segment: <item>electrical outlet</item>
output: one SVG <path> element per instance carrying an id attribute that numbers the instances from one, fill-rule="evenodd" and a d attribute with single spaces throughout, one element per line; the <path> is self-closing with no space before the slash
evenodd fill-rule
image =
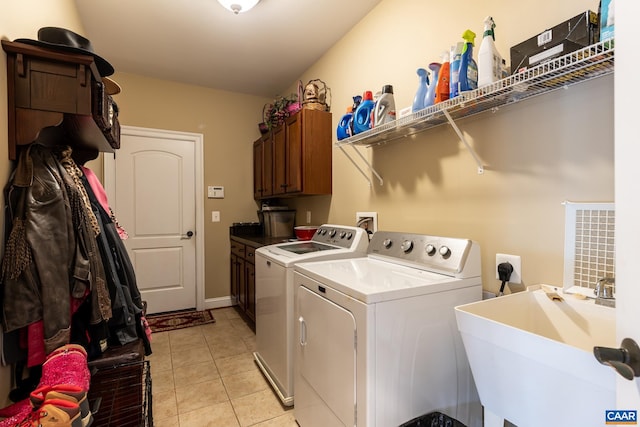
<path id="1" fill-rule="evenodd" d="M 220 211 L 212 211 L 212 216 L 211 221 L 214 222 L 220 222 Z"/>
<path id="2" fill-rule="evenodd" d="M 497 269 L 498 265 L 504 262 L 509 262 L 513 267 L 513 271 L 510 278 L 509 283 L 516 284 L 522 284 L 522 276 L 521 257 L 516 255 L 501 254 L 497 253 L 496 256 L 496 269 L 495 267 L 496 275 L 496 279 L 499 279 L 499 277 Z"/>
<path id="3" fill-rule="evenodd" d="M 306 211 L 306 222 L 307 224 L 311 224 L 311 211 Z"/>
<path id="4" fill-rule="evenodd" d="M 377 216 L 377 212 L 356 212 L 356 225 L 366 230 L 370 233 L 375 233 L 378 228 Z"/>

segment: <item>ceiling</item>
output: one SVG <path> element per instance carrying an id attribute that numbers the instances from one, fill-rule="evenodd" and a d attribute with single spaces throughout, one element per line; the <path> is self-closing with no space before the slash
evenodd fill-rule
<path id="1" fill-rule="evenodd" d="M 108 60 L 119 71 L 224 90 L 268 97 L 279 95 L 290 86 L 333 45 L 382 0 L 261 0 L 253 10 L 236 15 L 224 8 L 215 0 L 75 0 L 86 34 L 97 53 Z"/>

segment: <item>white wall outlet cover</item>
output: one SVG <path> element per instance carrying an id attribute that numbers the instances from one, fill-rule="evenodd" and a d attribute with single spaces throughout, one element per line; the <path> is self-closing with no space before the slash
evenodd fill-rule
<path id="1" fill-rule="evenodd" d="M 220 222 L 220 211 L 212 211 L 212 216 L 211 221 L 214 222 Z"/>
<path id="2" fill-rule="evenodd" d="M 362 224 L 361 226 L 374 234 L 378 228 L 378 219 L 377 212 L 356 212 L 356 225 L 358 225 L 362 219 L 369 218 L 369 220 L 366 224 Z"/>
<path id="3" fill-rule="evenodd" d="M 521 257 L 516 255 L 512 255 L 496 253 L 496 257 L 495 271 L 496 273 L 496 279 L 500 280 L 499 279 L 497 268 L 499 264 L 505 262 L 509 262 L 513 267 L 513 271 L 510 278 L 509 283 L 516 284 L 522 284 L 522 272 Z"/>

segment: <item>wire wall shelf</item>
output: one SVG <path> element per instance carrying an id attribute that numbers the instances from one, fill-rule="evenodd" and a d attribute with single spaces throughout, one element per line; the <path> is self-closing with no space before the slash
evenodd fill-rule
<path id="1" fill-rule="evenodd" d="M 456 97 L 421 110 L 375 128 L 336 142 L 335 145 L 343 151 L 366 178 L 369 179 L 345 151 L 345 146 L 364 146 L 368 147 L 384 144 L 419 133 L 446 123 L 450 123 L 478 164 L 478 173 L 483 173 L 483 167 L 479 159 L 458 128 L 454 121 L 488 111 L 496 111 L 500 108 L 520 101 L 614 73 L 614 39 L 608 39 L 554 59 L 475 90 L 463 93 Z M 382 179 L 367 162 L 369 168 L 382 183 Z M 363 156 L 357 152 L 360 157 L 366 162 Z"/>

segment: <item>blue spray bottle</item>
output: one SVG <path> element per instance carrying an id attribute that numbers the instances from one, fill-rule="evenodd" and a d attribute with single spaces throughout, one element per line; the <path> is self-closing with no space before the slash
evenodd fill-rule
<path id="1" fill-rule="evenodd" d="M 435 62 L 428 65 L 431 71 L 432 75 L 431 83 L 428 87 L 428 89 L 425 96 L 424 105 L 425 108 L 435 104 L 435 101 L 437 85 L 438 81 L 438 77 L 441 66 L 441 64 Z"/>
<path id="2" fill-rule="evenodd" d="M 465 42 L 460 61 L 459 78 L 459 92 L 468 91 L 477 89 L 478 75 L 478 69 L 476 61 L 473 58 L 473 47 L 476 34 L 472 30 L 467 30 L 461 35 Z"/>
<path id="3" fill-rule="evenodd" d="M 422 68 L 418 68 L 416 72 L 419 78 L 419 83 L 418 88 L 415 95 L 412 106 L 412 112 L 417 112 L 425 107 L 424 103 L 426 94 L 428 89 L 429 82 L 428 73 L 426 69 Z"/>
<path id="4" fill-rule="evenodd" d="M 460 65 L 463 46 L 463 42 L 459 42 L 454 46 L 452 46 L 451 51 L 450 57 L 451 61 L 450 64 L 450 75 L 449 82 L 450 88 L 449 92 L 450 92 L 449 98 L 453 98 L 458 95 L 459 91 L 459 81 Z"/>

